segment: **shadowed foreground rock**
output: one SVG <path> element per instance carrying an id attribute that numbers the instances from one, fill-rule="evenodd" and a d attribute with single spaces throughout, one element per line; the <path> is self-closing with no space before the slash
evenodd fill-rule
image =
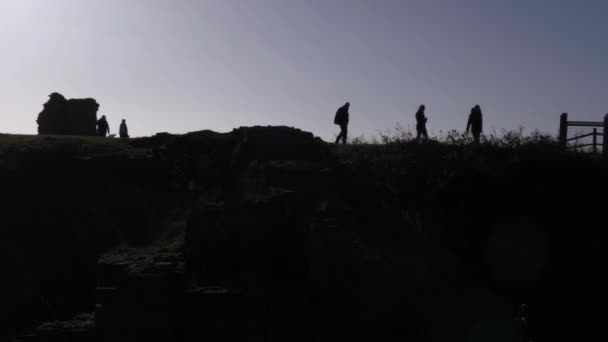
<path id="1" fill-rule="evenodd" d="M 401 144 L 377 146 L 337 146 L 326 144 L 309 133 L 286 127 L 243 127 L 228 133 L 202 131 L 179 135 L 164 134 L 132 140 L 88 139 L 80 145 L 69 145 L 75 138 L 37 137 L 41 148 L 28 150 L 25 146 L 0 150 L 0 208 L 0 264 L 5 276 L 0 285 L 0 338 L 18 335 L 13 341 L 146 341 L 330 342 L 409 341 L 522 341 L 522 335 L 553 342 L 584 340 L 584 334 L 604 325 L 594 311 L 598 294 L 606 291 L 597 282 L 605 243 L 596 230 L 604 214 L 602 201 L 564 201 L 560 198 L 585 198 L 592 187 L 600 193 L 608 192 L 607 162 L 544 148 L 526 150 L 480 146 L 473 148 L 439 144 Z M 527 306 L 525 328 L 517 315 L 522 303 Z"/>
<path id="2" fill-rule="evenodd" d="M 95 136 L 96 132 L 97 112 L 99 108 L 99 104 L 93 99 L 89 98 L 85 99 L 71 99 L 67 100 L 64 96 L 58 93 L 53 93 L 49 96 L 49 100 L 44 104 L 44 108 L 37 118 L 38 128 L 38 133 L 42 135 L 65 135 L 88 136 Z"/>

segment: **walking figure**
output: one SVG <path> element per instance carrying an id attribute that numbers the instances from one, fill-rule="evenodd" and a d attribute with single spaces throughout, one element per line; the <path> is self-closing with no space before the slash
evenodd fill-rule
<path id="1" fill-rule="evenodd" d="M 341 139 L 344 145 L 346 144 L 348 131 L 349 117 L 349 110 L 350 104 L 347 102 L 344 106 L 340 107 L 337 111 L 334 120 L 334 124 L 339 125 L 341 130 L 339 135 L 337 137 L 335 142 L 337 145 Z"/>
<path id="2" fill-rule="evenodd" d="M 121 138 L 129 138 L 128 132 L 128 128 L 125 119 L 123 119 L 120 125 L 119 132 L 120 139 Z"/>
<path id="3" fill-rule="evenodd" d="M 466 132 L 468 133 L 471 132 L 474 138 L 474 141 L 477 145 L 480 141 L 480 136 L 483 130 L 482 117 L 482 112 L 479 105 L 476 105 L 471 111 L 468 120 Z"/>
<path id="4" fill-rule="evenodd" d="M 102 116 L 97 122 L 97 132 L 98 136 L 102 137 L 106 137 L 106 135 L 110 133 L 109 125 L 106 119 L 106 117 L 107 116 L 103 115 Z"/>
<path id="5" fill-rule="evenodd" d="M 421 105 L 415 115 L 416 121 L 417 140 L 421 140 L 420 139 L 422 135 L 425 139 L 428 139 L 428 135 L 426 127 L 426 123 L 428 119 L 425 115 L 425 105 Z"/>

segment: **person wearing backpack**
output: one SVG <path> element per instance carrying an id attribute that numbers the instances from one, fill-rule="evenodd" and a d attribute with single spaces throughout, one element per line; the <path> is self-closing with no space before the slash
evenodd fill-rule
<path id="1" fill-rule="evenodd" d="M 334 120 L 334 124 L 339 125 L 341 130 L 339 135 L 337 137 L 335 143 L 338 144 L 342 140 L 344 145 L 346 144 L 348 131 L 349 117 L 349 111 L 350 103 L 347 102 L 344 106 L 340 107 L 337 111 Z"/>
<path id="2" fill-rule="evenodd" d="M 470 131 L 473 135 L 475 145 L 480 143 L 480 136 L 483 130 L 482 112 L 480 106 L 476 105 L 471 111 L 467 124 L 466 133 L 468 134 Z"/>

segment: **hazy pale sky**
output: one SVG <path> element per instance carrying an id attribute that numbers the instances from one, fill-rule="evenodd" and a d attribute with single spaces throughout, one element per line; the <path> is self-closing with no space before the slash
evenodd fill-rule
<path id="1" fill-rule="evenodd" d="M 464 129 L 469 109 L 478 102 L 484 110 L 486 130 L 519 127 L 556 132 L 560 113 L 565 112 L 578 119 L 599 121 L 608 110 L 608 1 L 604 0 L 0 0 L 0 132 L 35 134 L 37 128 L 35 120 L 50 92 L 58 91 L 69 98 L 94 97 L 101 105 L 99 113 L 107 116 L 114 132 L 122 118 L 126 118 L 133 136 L 149 135 L 164 131 L 178 133 L 206 129 L 225 131 L 244 125 L 291 125 L 329 139 L 340 129 L 332 123 L 335 110 L 346 101 L 351 101 L 351 135 L 370 134 L 399 124 L 412 127 L 417 106 L 426 103 L 429 131 Z"/>

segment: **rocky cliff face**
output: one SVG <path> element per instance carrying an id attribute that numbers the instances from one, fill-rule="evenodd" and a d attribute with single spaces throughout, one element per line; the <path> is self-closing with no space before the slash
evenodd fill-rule
<path id="1" fill-rule="evenodd" d="M 560 153 L 549 148 L 517 150 L 444 146 L 439 144 L 343 147 L 325 144 L 311 134 L 287 127 L 250 127 L 223 134 L 204 131 L 177 136 L 165 134 L 129 141 L 41 138 L 0 148 L 0 185 L 4 190 L 0 250 L 6 279 L 0 292 L 5 335 L 21 327 L 33 329 L 15 340 L 138 341 L 341 341 L 400 340 L 423 341 L 517 339 L 522 334 L 516 308 L 523 302 L 530 306 L 530 329 L 539 338 L 566 342 L 598 322 L 577 316 L 592 306 L 578 300 L 601 292 L 586 269 L 597 267 L 602 242 L 591 224 L 601 217 L 601 203 L 574 204 L 562 201 L 563 196 L 584 196 L 592 184 L 599 192 L 607 190 L 605 161 Z"/>
<path id="2" fill-rule="evenodd" d="M 38 133 L 42 135 L 64 135 L 87 136 L 95 136 L 96 132 L 97 112 L 99 108 L 99 104 L 93 99 L 72 99 L 68 100 L 62 95 L 58 93 L 49 94 L 49 100 L 44 104 L 44 108 L 37 118 L 38 128 Z"/>
<path id="3" fill-rule="evenodd" d="M 96 137 L 91 144 L 79 139 L 45 137 L 23 142 L 3 143 L 1 154 L 0 184 L 3 189 L 0 216 L 1 226 L 0 255 L 7 277 L 1 282 L 0 298 L 4 306 L 0 313 L 0 319 L 5 325 L 0 330 L 26 325 L 42 320 L 66 320 L 77 311 L 83 312 L 93 310 L 95 301 L 95 265 L 100 254 L 120 244 L 145 245 L 158 238 L 159 228 L 179 213 L 178 192 L 167 169 L 145 153 L 126 153 L 124 147 L 98 142 Z"/>

